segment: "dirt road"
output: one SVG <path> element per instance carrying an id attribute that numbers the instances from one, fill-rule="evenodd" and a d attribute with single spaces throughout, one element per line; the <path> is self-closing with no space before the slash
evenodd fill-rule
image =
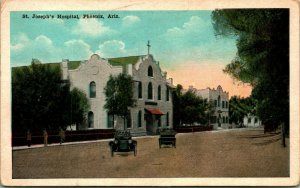
<path id="1" fill-rule="evenodd" d="M 237 129 L 239 130 L 177 134 L 177 148 L 166 147 L 159 149 L 158 142 L 158 137 L 137 138 L 138 144 L 138 152 L 136 157 L 131 153 L 117 153 L 111 158 L 108 142 L 101 142 L 81 144 L 67 145 L 13 151 L 13 178 L 99 178 L 130 177 L 143 177 L 147 178 L 156 177 L 257 177 L 285 177 L 289 176 L 289 139 L 286 140 L 287 147 L 283 148 L 280 144 L 280 134 L 268 134 L 264 135 L 262 129 Z"/>

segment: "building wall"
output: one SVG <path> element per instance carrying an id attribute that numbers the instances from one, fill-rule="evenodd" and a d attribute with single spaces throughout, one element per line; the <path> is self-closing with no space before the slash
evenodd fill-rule
<path id="1" fill-rule="evenodd" d="M 167 81 L 166 76 L 162 73 L 160 68 L 158 64 L 151 55 L 143 57 L 136 65 L 132 67 L 133 79 L 135 80 L 134 87 L 134 98 L 136 101 L 136 107 L 132 108 L 131 112 L 132 120 L 132 130 L 138 134 L 142 134 L 146 132 L 146 124 L 145 113 L 146 115 L 145 108 L 157 108 L 166 115 L 161 115 L 161 127 L 166 127 L 173 128 L 173 108 L 171 91 L 169 88 L 169 101 L 166 100 L 166 91 L 169 84 Z M 153 99 L 148 99 L 148 85 L 151 81 L 152 85 L 153 91 Z M 138 98 L 138 84 L 140 81 L 142 84 L 142 98 Z M 142 115 L 142 127 L 138 127 L 138 111 L 141 111 Z M 150 65 L 153 70 L 153 77 L 148 76 L 148 69 Z M 161 86 L 161 100 L 158 100 L 158 86 Z M 152 128 L 153 133 L 158 128 L 158 124 L 154 124 Z M 166 125 L 167 119 L 166 121 L 167 113 L 169 113 L 169 126 Z M 154 104 L 145 104 L 145 102 L 150 102 Z"/>
<path id="2" fill-rule="evenodd" d="M 93 54 L 87 62 L 81 64 L 77 69 L 73 70 L 68 70 L 67 73 L 67 78 L 69 79 L 71 84 L 71 88 L 75 87 L 83 91 L 86 95 L 90 102 L 90 110 L 94 115 L 94 126 L 90 128 L 99 129 L 103 129 L 107 128 L 107 113 L 103 106 L 104 106 L 105 100 L 104 88 L 108 80 L 110 75 L 117 75 L 122 73 L 122 67 L 114 67 L 109 64 L 107 60 L 100 58 L 97 54 Z M 91 82 L 95 82 L 96 86 L 96 97 L 92 99 L 89 95 L 89 86 Z M 83 125 L 80 129 L 88 129 L 87 125 Z M 63 75 L 67 71 L 63 70 Z M 62 76 L 66 79 L 66 76 L 64 75 Z M 62 67 L 65 69 L 67 68 L 64 66 Z"/>
<path id="3" fill-rule="evenodd" d="M 145 109 L 150 108 L 154 108 L 158 109 L 165 114 L 169 113 L 169 128 L 171 128 L 173 124 L 172 94 L 169 88 L 169 101 L 166 100 L 166 89 L 172 86 L 167 82 L 166 75 L 163 75 L 158 64 L 151 55 L 140 58 L 138 62 L 134 65 L 130 64 L 126 66 L 127 73 L 133 76 L 134 83 L 133 92 L 136 103 L 135 107 L 130 108 L 130 123 L 126 123 L 125 128 L 129 129 L 135 135 L 145 135 L 147 131 L 145 115 L 146 113 Z M 75 70 L 67 70 L 66 62 L 62 62 L 61 66 L 63 79 L 70 79 L 71 87 L 77 87 L 85 93 L 90 102 L 91 110 L 94 115 L 94 126 L 91 128 L 98 129 L 104 129 L 108 128 L 108 116 L 106 111 L 104 108 L 105 100 L 104 87 L 105 87 L 110 75 L 117 75 L 122 73 L 122 66 L 111 66 L 107 60 L 100 58 L 97 54 L 93 54 L 89 60 L 82 64 Z M 114 127 L 117 129 L 124 129 L 124 120 L 120 117 L 114 116 Z M 96 97 L 94 98 L 89 97 L 89 84 L 94 81 L 96 85 Z M 148 85 L 150 81 L 152 83 L 153 93 L 153 99 L 147 99 L 148 91 Z M 142 82 L 142 98 L 138 98 L 138 82 Z M 167 127 L 166 122 L 167 115 L 161 115 L 161 123 L 162 127 Z M 154 133 L 158 127 L 157 121 L 155 121 L 154 125 L 149 127 Z M 148 76 L 148 69 L 150 65 L 153 70 L 153 77 Z M 161 85 L 161 100 L 158 100 L 158 86 Z M 138 118 L 139 110 L 141 113 L 141 125 L 139 128 Z M 84 129 L 88 129 L 87 124 L 79 128 Z"/>
<path id="4" fill-rule="evenodd" d="M 253 116 L 249 114 L 250 115 L 245 116 L 243 120 L 243 125 L 247 127 L 257 127 L 261 126 L 261 121 L 255 116 Z"/>
<path id="5" fill-rule="evenodd" d="M 211 117 L 210 124 L 213 125 L 214 129 L 223 128 L 228 128 L 230 127 L 229 122 L 229 93 L 224 91 L 223 90 L 221 86 L 218 86 L 217 89 L 211 89 L 209 88 L 200 90 L 196 90 L 196 94 L 201 97 L 210 101 L 214 104 L 214 113 L 209 116 Z M 218 105 L 218 99 L 220 95 L 220 105 Z M 215 106 L 215 101 L 217 101 L 217 103 Z M 218 121 L 220 121 L 220 125 L 219 125 Z M 223 105 L 224 102 L 224 107 Z"/>

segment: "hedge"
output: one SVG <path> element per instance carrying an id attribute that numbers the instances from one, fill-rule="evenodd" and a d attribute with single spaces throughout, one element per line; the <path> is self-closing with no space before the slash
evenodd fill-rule
<path id="1" fill-rule="evenodd" d="M 213 130 L 213 126 L 212 125 L 210 126 L 180 126 L 174 127 L 174 130 L 178 133 L 196 132 L 206 131 L 210 131 Z"/>

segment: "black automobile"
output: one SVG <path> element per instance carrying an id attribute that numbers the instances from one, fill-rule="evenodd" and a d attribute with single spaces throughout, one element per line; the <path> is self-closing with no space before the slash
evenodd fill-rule
<path id="1" fill-rule="evenodd" d="M 172 147 L 176 148 L 176 139 L 175 134 L 176 136 L 176 131 L 172 129 L 164 129 L 160 131 L 159 130 L 160 135 L 159 140 L 159 147 L 160 149 L 162 145 L 172 145 Z"/>
<path id="2" fill-rule="evenodd" d="M 137 154 L 137 141 L 133 140 L 132 139 L 131 135 L 129 131 L 125 130 L 126 131 L 116 131 L 115 133 L 114 140 L 109 142 L 109 146 L 111 150 L 111 156 L 114 156 L 114 152 L 129 152 L 133 151 L 135 157 Z"/>

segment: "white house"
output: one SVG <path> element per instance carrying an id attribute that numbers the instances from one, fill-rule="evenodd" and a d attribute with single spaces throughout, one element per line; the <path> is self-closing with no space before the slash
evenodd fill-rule
<path id="1" fill-rule="evenodd" d="M 248 115 L 243 118 L 243 125 L 247 127 L 258 127 L 262 125 L 261 120 L 257 119 L 259 118 L 253 115 L 248 114 Z"/>

